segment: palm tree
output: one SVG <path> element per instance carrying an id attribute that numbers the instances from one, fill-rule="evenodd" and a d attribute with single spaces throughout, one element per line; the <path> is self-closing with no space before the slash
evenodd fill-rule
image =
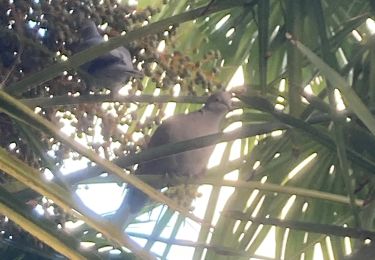
<path id="1" fill-rule="evenodd" d="M 4 1 L 0 4 L 1 14 L 0 45 L 1 50 L 0 131 L 0 169 L 3 173 L 0 191 L 0 211 L 3 215 L 1 247 L 3 256 L 10 259 L 73 258 L 152 258 L 156 255 L 163 259 L 172 258 L 175 251 L 186 252 L 186 259 L 315 259 L 344 259 L 361 259 L 373 250 L 373 174 L 375 170 L 375 159 L 372 151 L 375 146 L 374 95 L 374 5 L 372 1 L 323 0 L 303 1 L 282 0 L 194 1 L 139 1 L 137 8 L 111 1 L 88 1 L 71 1 Z M 176 102 L 175 113 L 194 110 L 204 102 L 206 94 L 228 86 L 237 89 L 237 109 L 229 114 L 223 127 L 235 130 L 141 151 L 164 115 Z M 126 236 L 108 221 L 85 206 L 75 192 L 77 185 L 131 182 L 155 200 L 143 212 L 153 212 L 147 223 L 136 223 L 132 226 L 149 226 L 148 231 L 128 228 Z M 216 162 L 201 180 L 176 180 L 176 186 L 163 193 L 157 193 L 142 181 L 149 180 L 154 176 L 137 177 L 123 174 L 123 168 L 131 174 L 137 162 L 217 143 Z M 81 78 L 79 65 L 126 43 L 145 76 L 143 80 L 133 79 L 122 90 L 126 95 L 114 95 L 105 89 L 90 89 Z M 110 41 L 75 54 L 79 22 L 86 17 L 91 17 L 111 37 Z M 97 165 L 70 177 L 63 176 L 59 171 L 67 158 L 79 160 L 86 158 Z M 197 239 L 181 239 L 181 232 L 192 225 Z M 69 233 L 65 228 L 66 223 L 83 219 L 84 223 Z M 59 129 L 63 125 L 73 127 L 69 137 Z M 143 239 L 144 247 L 134 243 L 132 239 Z M 44 214 L 35 214 L 35 207 L 44 208 Z M 194 198 L 203 189 L 204 198 Z M 112 173 L 105 177 L 96 177 L 103 172 Z M 45 178 L 48 172 L 53 175 L 52 181 Z M 266 255 L 262 249 L 265 245 L 269 248 Z M 204 200 L 208 205 L 198 210 Z M 92 245 L 84 250 L 81 245 Z"/>

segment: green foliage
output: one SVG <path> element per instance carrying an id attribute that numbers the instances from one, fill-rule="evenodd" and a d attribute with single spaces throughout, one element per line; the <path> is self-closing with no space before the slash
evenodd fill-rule
<path id="1" fill-rule="evenodd" d="M 294 259 L 313 259 L 315 244 L 320 243 L 324 260 L 332 253 L 337 260 L 346 254 L 344 238 L 350 236 L 353 251 L 362 246 L 365 238 L 373 238 L 375 156 L 374 120 L 375 98 L 374 31 L 368 25 L 374 18 L 373 1 L 333 0 L 294 1 L 256 0 L 139 1 L 137 8 L 111 1 L 42 1 L 1 1 L 0 6 L 0 51 L 0 147 L 1 193 L 0 210 L 11 213 L 11 222 L 2 217 L 2 254 L 16 259 L 55 258 L 58 254 L 44 245 L 38 253 L 35 247 L 42 241 L 63 255 L 85 255 L 116 258 L 108 253 L 98 253 L 98 249 L 111 246 L 122 251 L 119 257 L 132 258 L 121 246 L 126 246 L 138 256 L 152 259 L 158 242 L 166 245 L 159 256 L 166 260 L 175 246 L 193 247 L 193 259 L 247 259 L 259 256 L 257 250 L 271 230 L 275 235 L 275 258 Z M 168 102 L 177 102 L 175 113 L 197 109 L 207 94 L 226 87 L 238 69 L 244 73 L 244 85 L 236 93 L 239 100 L 235 105 L 243 112 L 229 116 L 222 128 L 241 121 L 242 126 L 232 132 L 208 136 L 143 151 L 149 137 L 164 117 Z M 144 211 L 151 211 L 161 203 L 167 205 L 152 228 L 150 235 L 134 232 L 128 235 L 148 240 L 143 250 L 105 221 L 85 207 L 74 194 L 76 182 L 130 182 L 144 191 L 159 203 L 148 206 Z M 124 175 L 118 166 L 133 174 L 135 163 L 220 142 L 226 143 L 219 165 L 208 170 L 207 177 L 200 180 L 165 180 L 178 187 L 169 191 L 169 199 L 131 175 Z M 107 88 L 89 89 L 77 69 L 81 64 L 123 44 L 129 47 L 137 67 L 145 73 L 145 79 L 131 79 L 123 89 L 126 95 L 115 96 Z M 78 40 L 77 33 L 80 22 L 90 16 L 98 25 L 107 24 L 104 31 L 111 39 L 107 42 L 76 54 L 74 48 Z M 176 202 L 182 189 L 190 204 L 197 192 L 188 192 L 182 183 L 208 183 L 212 186 L 206 210 L 201 220 Z M 98 164 L 67 178 L 58 173 L 66 158 L 80 159 L 86 157 Z M 188 217 L 200 224 L 197 242 L 178 239 L 178 231 L 189 223 Z M 53 208 L 56 214 L 39 216 L 46 224 L 30 216 L 29 221 L 23 220 L 36 204 Z M 54 223 L 62 224 L 78 218 L 87 222 L 71 234 L 64 234 Z M 228 200 L 220 201 L 222 192 L 229 184 L 234 188 Z M 60 133 L 58 126 L 70 125 L 74 130 L 69 137 Z M 35 228 L 59 239 L 50 242 L 38 236 Z M 94 246 L 87 252 L 76 246 L 80 241 L 93 242 Z M 44 180 L 42 174 L 47 168 L 55 175 L 51 182 Z M 234 170 L 239 176 L 231 182 L 225 179 Z M 146 176 L 141 179 L 147 183 L 155 181 L 156 176 Z M 104 178 L 93 178 L 104 172 L 113 173 Z M 233 146 L 239 157 L 231 162 Z M 161 236 L 168 226 L 172 228 L 169 236 Z M 337 111 L 337 105 L 345 103 L 345 111 Z M 285 206 L 291 202 L 292 206 L 287 211 Z M 79 146 L 77 142 L 85 143 L 87 147 Z M 307 85 L 312 93 L 305 91 Z M 151 112 L 144 118 L 145 111 Z"/>

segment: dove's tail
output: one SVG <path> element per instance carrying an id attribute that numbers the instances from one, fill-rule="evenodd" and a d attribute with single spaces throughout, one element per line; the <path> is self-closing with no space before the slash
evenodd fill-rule
<path id="1" fill-rule="evenodd" d="M 129 186 L 129 187 L 122 202 L 120 206 L 116 212 L 114 220 L 116 225 L 117 225 L 123 229 L 125 229 L 134 219 L 137 215 L 138 212 L 143 208 L 147 201 L 147 196 L 143 192 L 132 186 Z"/>

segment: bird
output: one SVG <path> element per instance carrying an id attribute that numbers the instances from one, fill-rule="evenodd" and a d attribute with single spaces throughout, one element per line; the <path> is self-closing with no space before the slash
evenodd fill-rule
<path id="1" fill-rule="evenodd" d="M 143 73 L 135 69 L 134 69 L 131 55 L 128 49 L 122 46 L 121 46 L 106 53 L 80 66 L 80 68 L 89 75 L 84 75 L 84 77 L 89 86 L 89 87 L 106 88 L 114 90 L 122 86 L 128 81 L 130 77 L 135 77 L 139 78 L 143 76 Z M 77 50 L 81 51 L 104 42 L 103 38 L 100 34 L 94 22 L 90 20 L 84 20 L 79 31 L 80 42 L 78 44 Z"/>
<path id="2" fill-rule="evenodd" d="M 219 91 L 209 96 L 202 109 L 185 114 L 177 114 L 163 121 L 151 137 L 146 149 L 170 143 L 178 142 L 195 138 L 219 132 L 221 123 L 225 116 L 232 109 L 231 92 Z M 214 145 L 205 147 L 180 153 L 157 159 L 140 163 L 135 172 L 136 175 L 151 174 L 174 176 L 197 177 L 204 175 L 209 158 L 214 148 Z M 149 200 L 148 196 L 132 185 L 128 185 L 126 194 L 120 206 L 112 218 L 113 223 L 118 226 L 123 230 L 127 227 Z M 162 189 L 167 185 L 162 181 L 158 183 L 153 182 L 151 185 L 156 189 Z"/>

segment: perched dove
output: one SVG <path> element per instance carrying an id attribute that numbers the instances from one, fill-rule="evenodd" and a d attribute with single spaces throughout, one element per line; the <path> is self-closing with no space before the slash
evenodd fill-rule
<path id="1" fill-rule="evenodd" d="M 124 47 L 119 47 L 112 50 L 106 54 L 100 56 L 82 65 L 81 68 L 91 76 L 87 79 L 90 86 L 101 87 L 105 87 L 111 89 L 116 88 L 127 82 L 131 76 L 141 77 L 142 73 L 134 69 L 131 56 L 128 50 Z M 80 51 L 105 42 L 101 35 L 100 35 L 94 22 L 90 20 L 86 20 L 79 31 L 81 38 L 78 49 Z"/>
<path id="2" fill-rule="evenodd" d="M 231 108 L 231 93 L 220 91 L 210 96 L 203 107 L 199 110 L 186 114 L 175 115 L 165 120 L 156 130 L 152 136 L 148 145 L 149 148 L 165 144 L 187 140 L 211 134 L 218 133 L 220 129 L 220 124 L 225 115 Z M 184 152 L 155 160 L 140 163 L 135 174 L 154 174 L 163 175 L 167 174 L 171 176 L 200 176 L 204 174 L 206 170 L 206 166 L 213 150 L 214 146 L 210 146 Z M 122 203 L 112 220 L 121 228 L 125 228 L 134 217 L 144 206 L 148 200 L 148 196 L 133 186 L 129 186 L 128 190 Z M 160 189 L 166 186 L 165 182 L 157 184 L 153 183 L 154 188 Z"/>

